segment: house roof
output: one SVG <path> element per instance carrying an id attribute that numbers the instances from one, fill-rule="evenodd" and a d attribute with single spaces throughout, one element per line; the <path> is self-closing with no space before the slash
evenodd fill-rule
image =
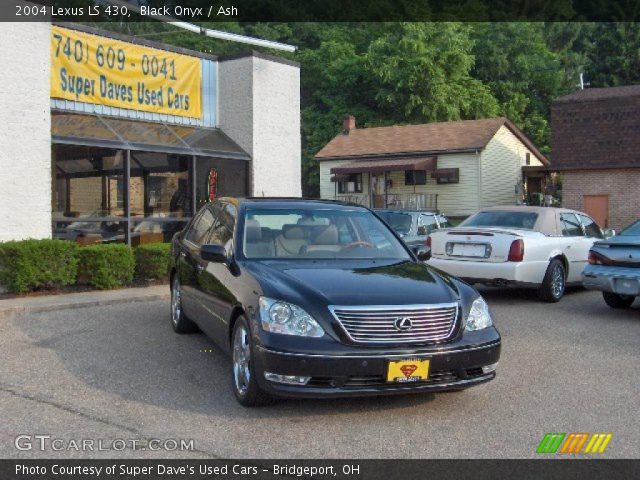
<path id="1" fill-rule="evenodd" d="M 504 117 L 432 123 L 424 124 L 353 129 L 346 134 L 342 133 L 333 138 L 329 143 L 316 154 L 315 159 L 322 160 L 405 155 L 410 154 L 441 154 L 481 150 L 489 143 L 500 127 L 507 126 L 516 136 L 543 164 L 548 165 L 549 161 L 511 121 Z"/>
<path id="2" fill-rule="evenodd" d="M 407 157 L 403 158 L 391 158 L 371 160 L 356 160 L 346 164 L 331 168 L 330 172 L 333 174 L 346 174 L 366 172 L 382 172 L 390 170 L 436 170 L 437 166 L 437 161 L 436 157 Z"/>
<path id="3" fill-rule="evenodd" d="M 555 99 L 554 102 L 563 102 L 586 101 L 634 96 L 640 96 L 640 85 L 628 85 L 630 86 L 625 86 L 602 88 L 589 88 L 577 91 L 567 95 Z"/>

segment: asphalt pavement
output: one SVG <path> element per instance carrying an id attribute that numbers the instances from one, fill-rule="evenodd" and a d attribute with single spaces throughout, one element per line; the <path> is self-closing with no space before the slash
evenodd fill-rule
<path id="1" fill-rule="evenodd" d="M 611 432 L 613 436 L 603 458 L 639 458 L 640 436 L 637 420 L 640 409 L 640 301 L 628 312 L 608 309 L 598 292 L 571 290 L 559 304 L 541 304 L 531 292 L 516 290 L 483 290 L 503 339 L 502 357 L 495 381 L 460 392 L 357 399 L 283 401 L 259 409 L 246 409 L 236 403 L 230 387 L 230 362 L 203 334 L 175 335 L 169 326 L 169 301 L 162 300 L 23 314 L 0 318 L 0 412 L 0 458 L 152 458 L 156 457 L 295 458 L 536 458 L 535 449 L 546 432 Z M 193 451 L 131 450 L 131 439 L 143 446 L 151 439 L 192 442 Z M 36 435 L 48 435 L 42 452 Z M 82 440 L 94 440 L 93 448 L 82 448 Z M 23 450 L 15 448 L 15 438 L 24 435 L 19 442 Z M 50 441 L 58 439 L 54 450 Z"/>

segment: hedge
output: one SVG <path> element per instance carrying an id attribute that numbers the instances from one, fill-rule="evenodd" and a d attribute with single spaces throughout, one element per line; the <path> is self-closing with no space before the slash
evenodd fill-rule
<path id="1" fill-rule="evenodd" d="M 171 243 L 155 243 L 153 244 L 146 244 L 136 247 L 134 251 L 136 267 L 136 276 L 141 279 L 164 279 L 168 278 L 170 266 L 170 259 Z"/>
<path id="2" fill-rule="evenodd" d="M 88 284 L 100 289 L 107 289 L 130 284 L 133 280 L 135 261 L 132 250 L 129 246 L 122 244 L 96 244 L 78 248 L 77 252 L 78 256 L 78 283 Z"/>
<path id="3" fill-rule="evenodd" d="M 78 248 L 75 243 L 62 240 L 43 239 L 39 240 L 31 239 L 30 240 L 14 241 L 0 243 L 0 283 L 10 291 L 18 293 L 41 288 L 58 288 L 75 283 L 77 272 L 77 262 L 76 253 Z"/>

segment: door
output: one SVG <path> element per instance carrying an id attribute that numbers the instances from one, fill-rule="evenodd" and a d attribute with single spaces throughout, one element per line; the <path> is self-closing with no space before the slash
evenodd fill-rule
<path id="1" fill-rule="evenodd" d="M 572 213 L 564 213 L 560 215 L 560 219 L 563 231 L 563 235 L 567 241 L 564 251 L 569 263 L 569 270 L 567 273 L 567 283 L 581 282 L 581 272 L 586 265 L 588 257 L 588 252 L 592 243 L 584 234 L 582 225 L 578 217 Z"/>
<path id="2" fill-rule="evenodd" d="M 186 315 L 199 324 L 203 313 L 199 306 L 197 299 L 198 279 L 199 273 L 202 268 L 202 262 L 200 258 L 200 247 L 213 226 L 215 218 L 210 208 L 206 206 L 198 215 L 185 235 L 182 243 L 183 247 L 178 257 L 178 273 L 181 285 L 182 305 Z"/>
<path id="3" fill-rule="evenodd" d="M 385 189 L 385 178 L 384 174 L 372 174 L 371 178 L 373 199 L 373 208 L 385 208 L 385 195 L 384 197 Z"/>
<path id="4" fill-rule="evenodd" d="M 198 272 L 198 296 L 207 317 L 207 329 L 211 337 L 220 345 L 224 347 L 226 343 L 228 330 L 228 324 L 233 307 L 237 304 L 236 298 L 228 287 L 235 282 L 236 278 L 230 269 L 230 263 L 224 263 L 204 262 L 204 268 Z M 233 242 L 236 219 L 236 207 L 226 203 L 220 203 L 217 212 L 215 224 L 206 240 L 206 244 L 216 244 L 224 246 L 229 260 L 233 257 Z"/>
<path id="5" fill-rule="evenodd" d="M 584 195 L 584 212 L 594 219 L 597 224 L 604 228 L 609 228 L 609 199 L 608 195 Z"/>

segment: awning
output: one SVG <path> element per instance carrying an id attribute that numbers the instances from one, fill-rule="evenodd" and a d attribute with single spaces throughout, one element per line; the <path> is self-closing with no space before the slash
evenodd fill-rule
<path id="1" fill-rule="evenodd" d="M 360 160 L 351 162 L 337 167 L 331 168 L 330 174 L 347 174 L 369 172 L 373 173 L 389 171 L 418 170 L 435 170 L 437 167 L 437 157 L 408 157 L 403 158 L 397 158 L 373 160 Z"/>
<path id="2" fill-rule="evenodd" d="M 181 154 L 245 160 L 250 160 L 250 156 L 237 145 L 219 129 L 204 128 L 134 120 L 90 114 L 81 114 L 62 112 L 52 112 L 51 123 L 52 143 L 78 145 L 119 149 Z"/>

